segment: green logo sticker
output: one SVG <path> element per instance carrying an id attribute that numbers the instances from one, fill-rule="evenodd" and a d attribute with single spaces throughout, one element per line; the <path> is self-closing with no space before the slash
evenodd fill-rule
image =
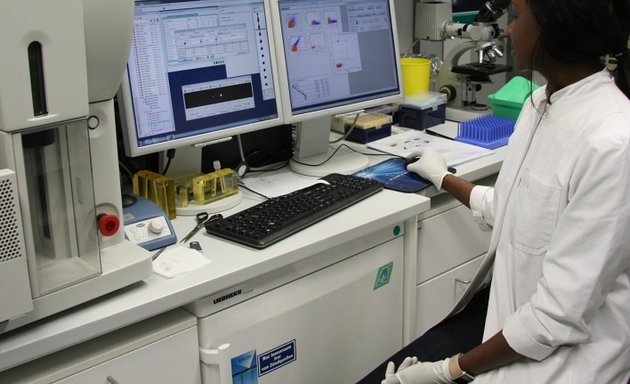
<path id="1" fill-rule="evenodd" d="M 383 266 L 378 269 L 375 281 L 373 291 L 389 283 L 391 278 L 393 267 L 393 261 Z"/>

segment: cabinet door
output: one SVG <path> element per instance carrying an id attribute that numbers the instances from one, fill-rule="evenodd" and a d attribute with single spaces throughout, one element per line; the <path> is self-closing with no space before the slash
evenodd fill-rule
<path id="1" fill-rule="evenodd" d="M 332 383 L 339 384 L 354 383 L 392 354 L 402 348 L 402 238 L 397 238 L 220 312 L 198 320 L 203 362 L 206 351 L 225 356 L 202 366 L 202 377 L 205 384 L 248 382 L 263 384 L 289 383 L 310 384 Z"/>
<path id="2" fill-rule="evenodd" d="M 462 204 L 454 208 L 420 222 L 420 228 L 418 234 L 418 246 L 417 285 L 468 261 L 488 251 L 491 232 L 483 232 L 475 222 L 469 209 Z"/>
<path id="3" fill-rule="evenodd" d="M 135 384 L 139 383 L 164 384 L 200 384 L 200 376 L 198 354 L 198 349 L 192 346 L 197 346 L 197 328 L 193 327 L 186 330 L 112 359 L 56 382 L 58 384 Z"/>
<path id="4" fill-rule="evenodd" d="M 474 276 L 482 261 L 485 254 L 484 254 L 442 275 L 427 281 L 417 286 L 416 295 L 417 304 L 416 307 L 416 337 L 421 335 L 444 318 L 450 311 L 461 296 Z"/>

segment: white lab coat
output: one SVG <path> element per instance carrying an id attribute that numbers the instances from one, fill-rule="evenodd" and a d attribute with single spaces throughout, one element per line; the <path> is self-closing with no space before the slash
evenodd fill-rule
<path id="1" fill-rule="evenodd" d="M 490 251 L 476 279 L 480 282 L 493 265 L 492 282 L 484 340 L 502 330 L 511 347 L 529 358 L 478 376 L 474 383 L 554 383 L 626 383 L 630 374 L 630 101 L 618 90 L 608 72 L 604 70 L 553 94 L 542 117 L 539 111 L 545 107 L 544 86 L 535 92 L 533 100 L 526 101 L 494 189 L 476 186 L 471 195 L 471 209 L 478 220 L 493 227 Z"/>

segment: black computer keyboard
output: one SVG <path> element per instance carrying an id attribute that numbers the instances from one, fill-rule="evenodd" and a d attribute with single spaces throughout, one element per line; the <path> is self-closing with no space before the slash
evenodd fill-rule
<path id="1" fill-rule="evenodd" d="M 272 198 L 229 217 L 209 223 L 205 228 L 207 233 L 252 247 L 262 249 L 350 206 L 378 192 L 383 189 L 383 185 L 375 181 L 349 175 L 331 174 L 321 178 L 329 184 L 319 183 L 308 187 L 279 197 Z"/>

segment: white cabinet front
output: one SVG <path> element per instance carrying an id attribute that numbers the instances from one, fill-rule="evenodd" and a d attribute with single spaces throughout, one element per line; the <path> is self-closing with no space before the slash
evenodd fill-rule
<path id="1" fill-rule="evenodd" d="M 354 383 L 392 354 L 402 347 L 402 266 L 403 241 L 401 237 L 390 241 L 227 309 L 199 320 L 203 384 L 231 384 L 235 383 L 260 384 L 294 383 L 307 384 L 333 383 L 337 384 Z"/>
<path id="2" fill-rule="evenodd" d="M 461 296 L 474 276 L 482 261 L 485 254 L 484 254 L 442 275 L 421 284 L 417 287 L 416 294 L 417 301 L 416 312 L 416 337 L 421 335 L 444 318 L 451 310 L 457 301 Z"/>

